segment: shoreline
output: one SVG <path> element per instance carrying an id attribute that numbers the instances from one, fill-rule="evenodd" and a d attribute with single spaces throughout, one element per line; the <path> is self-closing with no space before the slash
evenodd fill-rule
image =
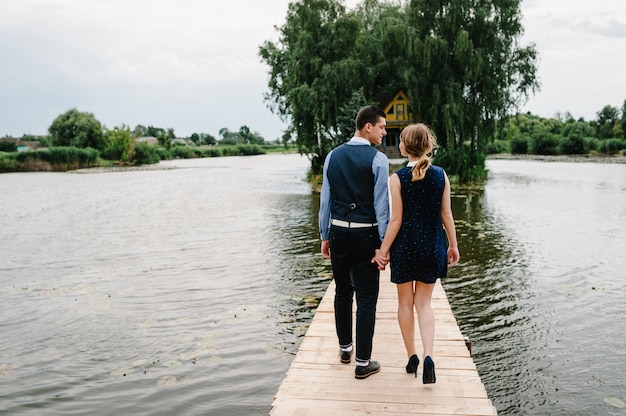
<path id="1" fill-rule="evenodd" d="M 523 154 L 519 155 L 513 154 L 492 154 L 487 156 L 487 160 L 523 160 L 536 161 L 555 162 L 578 163 L 601 163 L 622 164 L 626 163 L 626 156 L 620 155 L 531 155 Z"/>

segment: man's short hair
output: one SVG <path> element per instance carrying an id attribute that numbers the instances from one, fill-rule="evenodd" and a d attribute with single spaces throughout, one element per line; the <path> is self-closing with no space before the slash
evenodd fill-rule
<path id="1" fill-rule="evenodd" d="M 362 130 L 367 123 L 374 125 L 378 122 L 381 117 L 386 118 L 385 112 L 379 108 L 374 106 L 365 106 L 360 109 L 356 117 L 355 123 L 357 130 Z"/>

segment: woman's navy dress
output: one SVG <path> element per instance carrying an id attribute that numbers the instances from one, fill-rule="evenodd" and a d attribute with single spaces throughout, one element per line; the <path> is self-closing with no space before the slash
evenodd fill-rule
<path id="1" fill-rule="evenodd" d="M 403 215 L 401 228 L 390 249 L 391 279 L 392 283 L 403 283 L 416 280 L 426 283 L 435 283 L 437 279 L 447 275 L 447 242 L 444 229 L 441 220 L 441 209 L 442 199 L 445 183 L 444 171 L 441 167 L 431 165 L 421 181 L 411 182 L 412 172 L 410 167 L 406 167 L 396 172 L 400 180 L 403 205 Z"/>

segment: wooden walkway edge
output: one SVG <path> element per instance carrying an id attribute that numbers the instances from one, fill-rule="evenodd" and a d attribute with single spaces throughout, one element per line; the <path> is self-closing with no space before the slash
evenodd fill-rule
<path id="1" fill-rule="evenodd" d="M 444 290 L 438 280 L 432 299 L 436 322 L 434 353 L 436 367 L 437 383 L 428 385 L 421 384 L 422 362 L 419 367 L 417 378 L 405 371 L 407 358 L 396 317 L 397 299 L 395 285 L 390 282 L 388 270 L 381 273 L 380 288 L 372 358 L 380 362 L 382 371 L 363 380 L 354 379 L 354 358 L 351 364 L 340 364 L 333 312 L 334 282 L 330 284 L 320 303 L 300 348 L 274 398 L 268 415 L 275 416 L 296 415 L 300 416 L 315 415 L 341 416 L 374 415 L 390 416 L 423 415 L 497 415 L 496 410 L 489 398 L 454 317 Z M 418 354 L 423 362 L 421 342 L 416 318 L 416 345 Z"/>

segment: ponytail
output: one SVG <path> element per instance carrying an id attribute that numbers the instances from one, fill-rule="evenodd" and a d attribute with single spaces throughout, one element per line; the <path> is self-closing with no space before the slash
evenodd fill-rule
<path id="1" fill-rule="evenodd" d="M 411 181 L 414 182 L 421 180 L 425 177 L 426 172 L 431 164 L 431 160 L 429 156 L 423 153 L 417 162 L 412 169 L 412 177 Z"/>

